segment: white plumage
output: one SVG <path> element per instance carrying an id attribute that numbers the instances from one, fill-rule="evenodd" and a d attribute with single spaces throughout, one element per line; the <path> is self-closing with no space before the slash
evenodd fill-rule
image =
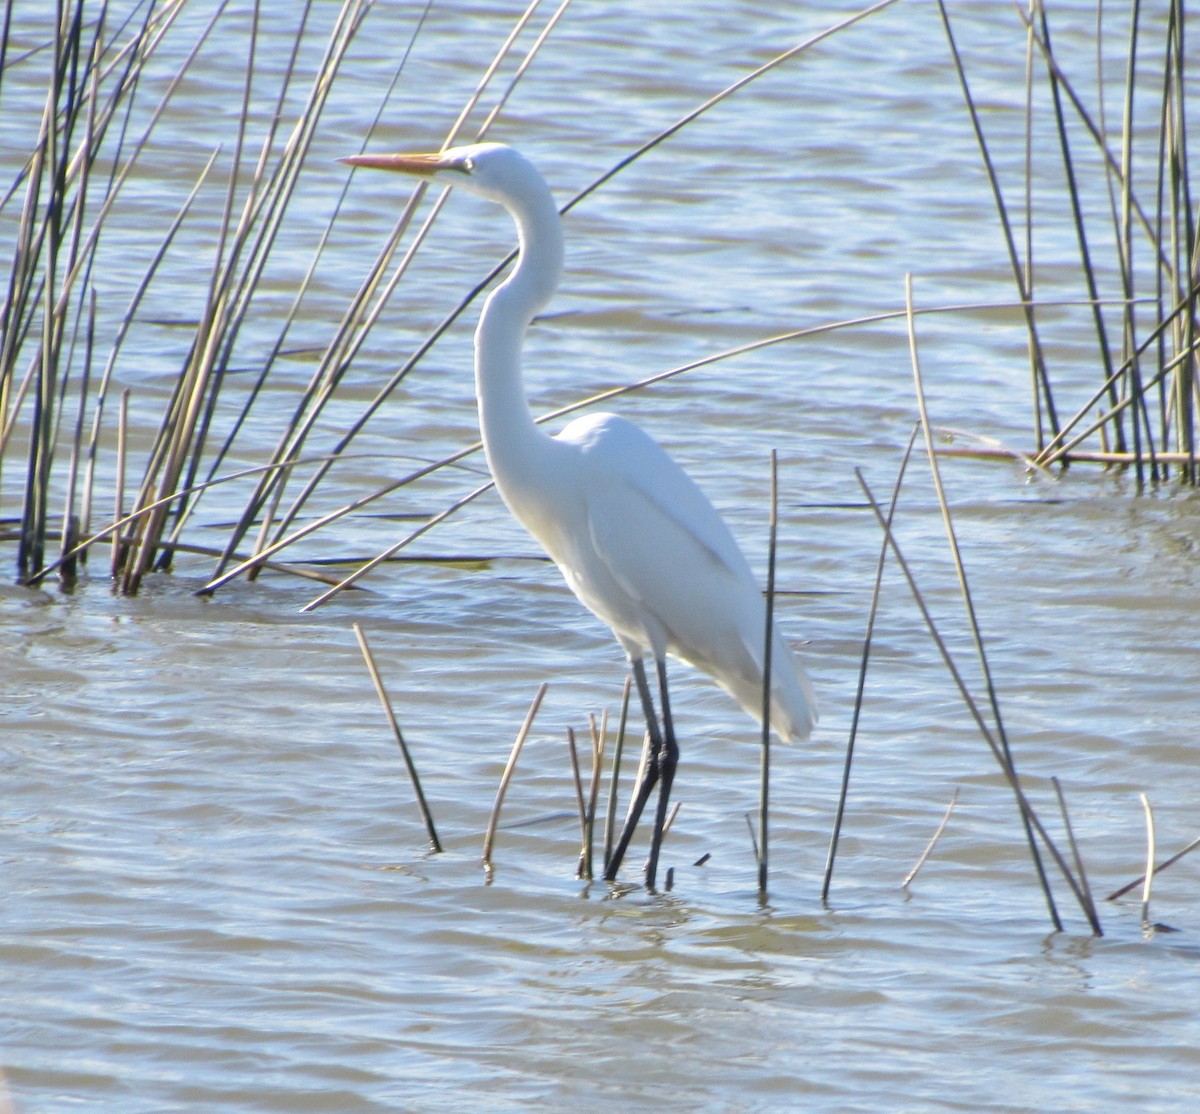
<path id="1" fill-rule="evenodd" d="M 762 710 L 765 605 L 752 571 L 726 524 L 691 478 L 642 430 L 614 414 L 594 414 L 577 419 L 552 438 L 533 422 L 521 381 L 520 356 L 527 325 L 556 290 L 562 269 L 562 229 L 550 190 L 536 169 L 517 150 L 498 144 L 476 144 L 429 155 L 362 155 L 343 160 L 352 164 L 437 178 L 502 204 L 516 220 L 521 252 L 509 277 L 489 296 L 476 333 L 476 382 L 482 438 L 495 483 L 507 506 L 553 558 L 576 596 L 611 628 L 630 660 L 646 715 L 651 755 L 605 877 L 613 878 L 653 784 L 662 780 L 646 881 L 652 888 L 665 809 L 677 755 L 666 684 L 665 655 L 672 655 L 706 672 L 757 720 Z M 816 707 L 808 677 L 776 631 L 772 652 L 771 726 L 784 740 L 806 739 L 816 721 Z M 645 675 L 644 658 L 654 660 L 660 684 L 661 731 Z"/>

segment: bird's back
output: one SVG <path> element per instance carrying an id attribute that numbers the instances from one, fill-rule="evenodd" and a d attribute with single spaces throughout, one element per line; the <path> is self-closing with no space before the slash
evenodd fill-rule
<path id="1" fill-rule="evenodd" d="M 553 542 L 540 537 L 581 601 L 610 626 L 631 656 L 670 654 L 708 673 L 751 715 L 761 720 L 766 606 L 750 567 L 728 527 L 698 486 L 654 440 L 634 425 L 614 415 L 598 414 L 573 421 L 555 440 L 575 458 L 569 469 L 576 471 L 579 482 L 571 485 L 573 527 Z M 772 726 L 783 739 L 805 739 L 816 721 L 815 702 L 808 678 L 777 631 L 772 649 Z"/>

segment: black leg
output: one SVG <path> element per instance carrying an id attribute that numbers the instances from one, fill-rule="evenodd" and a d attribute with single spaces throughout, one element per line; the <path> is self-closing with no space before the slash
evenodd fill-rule
<path id="1" fill-rule="evenodd" d="M 646 865 L 646 885 L 651 890 L 655 889 L 657 867 L 664 827 L 666 823 L 669 798 L 679 754 L 670 709 L 665 661 L 657 660 L 657 670 L 660 690 L 663 725 L 663 744 L 656 758 L 659 766 L 658 778 L 660 785 L 649 858 Z"/>
<path id="2" fill-rule="evenodd" d="M 646 752 L 642 774 L 630 803 L 623 829 L 608 861 L 605 866 L 604 877 L 606 881 L 614 881 L 645 806 L 653 789 L 661 774 L 660 759 L 664 744 L 660 731 L 642 660 L 634 658 L 631 662 L 631 668 L 642 704 L 647 731 Z"/>

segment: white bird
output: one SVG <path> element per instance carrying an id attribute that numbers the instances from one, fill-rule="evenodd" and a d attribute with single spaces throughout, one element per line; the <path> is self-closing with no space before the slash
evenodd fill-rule
<path id="1" fill-rule="evenodd" d="M 475 376 L 482 441 L 495 484 L 508 508 L 550 555 L 581 602 L 610 627 L 628 657 L 646 719 L 648 755 L 619 840 L 605 866 L 605 879 L 613 880 L 654 785 L 661 785 L 645 883 L 653 890 L 667 803 L 678 756 L 668 696 L 666 658 L 669 654 L 706 672 L 756 719 L 761 719 L 766 621 L 764 599 L 748 563 L 722 518 L 696 484 L 650 436 L 618 415 L 599 413 L 575 419 L 553 438 L 535 424 L 522 386 L 521 353 L 527 327 L 558 287 L 564 257 L 560 217 L 546 182 L 527 158 L 506 145 L 487 143 L 451 148 L 436 154 L 362 154 L 341 160 L 353 166 L 396 171 L 456 186 L 505 206 L 516 223 L 521 251 L 509 276 L 488 298 L 475 335 Z M 806 739 L 818 717 L 809 680 L 776 630 L 772 647 L 770 725 L 785 741 Z M 644 669 L 648 653 L 656 666 L 662 713 L 661 730 Z"/>

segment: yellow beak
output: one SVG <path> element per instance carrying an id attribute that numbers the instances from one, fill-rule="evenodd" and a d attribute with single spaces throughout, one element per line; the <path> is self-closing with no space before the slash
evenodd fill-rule
<path id="1" fill-rule="evenodd" d="M 337 160 L 350 166 L 398 172 L 424 177 L 431 177 L 438 171 L 451 168 L 454 163 L 443 154 L 417 154 L 397 153 L 395 154 L 363 154 L 344 157 Z"/>

